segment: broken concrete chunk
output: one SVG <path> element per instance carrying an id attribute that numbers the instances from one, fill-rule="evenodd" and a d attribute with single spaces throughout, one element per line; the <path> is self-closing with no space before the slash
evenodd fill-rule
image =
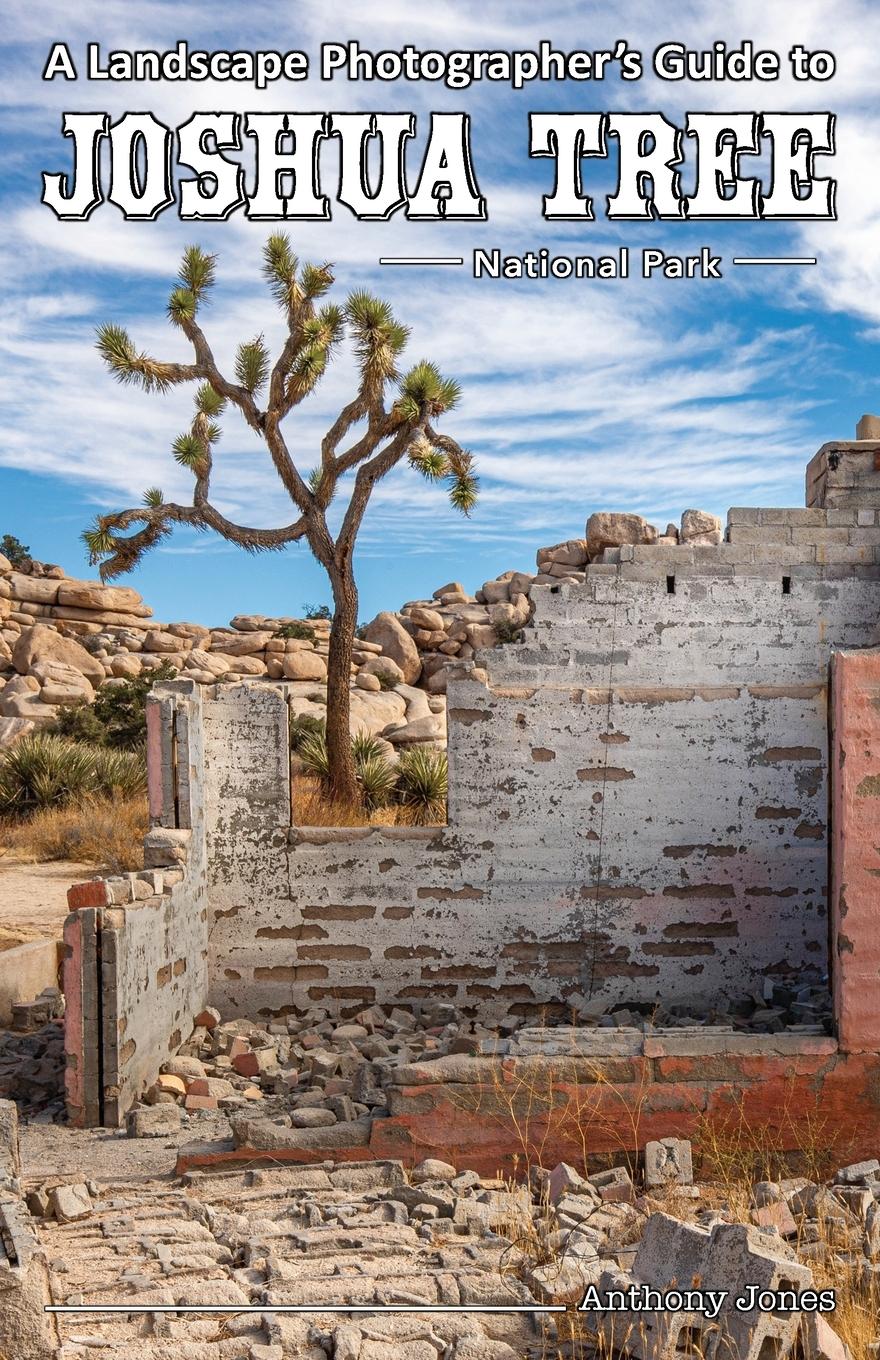
<path id="1" fill-rule="evenodd" d="M 146 1108 L 136 1108 L 130 1111 L 126 1120 L 126 1133 L 129 1138 L 157 1137 L 165 1137 L 179 1132 L 181 1125 L 181 1116 L 180 1107 L 175 1103 L 159 1103 Z"/>
<path id="2" fill-rule="evenodd" d="M 88 1217 L 92 1211 L 92 1202 L 86 1184 L 78 1184 L 57 1186 L 51 1193 L 50 1202 L 55 1218 L 61 1223 L 75 1222 Z"/>
<path id="3" fill-rule="evenodd" d="M 438 1159 L 426 1158 L 412 1169 L 410 1178 L 413 1185 L 418 1185 L 432 1180 L 451 1181 L 456 1177 L 457 1173 L 455 1166 Z"/>
<path id="4" fill-rule="evenodd" d="M 693 1180 L 692 1151 L 690 1141 L 669 1137 L 650 1142 L 645 1147 L 645 1185 L 651 1189 L 674 1185 L 691 1185 Z"/>

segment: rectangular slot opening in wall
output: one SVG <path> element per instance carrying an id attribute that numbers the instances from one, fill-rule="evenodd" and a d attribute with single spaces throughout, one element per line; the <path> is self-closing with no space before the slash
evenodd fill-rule
<path id="1" fill-rule="evenodd" d="M 666 588 L 667 594 L 672 595 L 676 594 L 676 580 L 675 575 L 667 575 L 666 580 Z"/>
<path id="2" fill-rule="evenodd" d="M 782 576 L 782 591 L 783 595 L 791 595 L 791 576 Z"/>

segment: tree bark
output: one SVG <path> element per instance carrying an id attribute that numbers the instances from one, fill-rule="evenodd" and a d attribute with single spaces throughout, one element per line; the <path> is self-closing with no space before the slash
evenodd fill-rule
<path id="1" fill-rule="evenodd" d="M 357 625 L 358 593 L 351 564 L 335 564 L 329 572 L 334 604 L 334 610 L 329 641 L 326 723 L 326 738 L 332 797 L 340 802 L 356 803 L 360 796 L 351 749 L 350 720 L 350 682 L 353 642 Z"/>

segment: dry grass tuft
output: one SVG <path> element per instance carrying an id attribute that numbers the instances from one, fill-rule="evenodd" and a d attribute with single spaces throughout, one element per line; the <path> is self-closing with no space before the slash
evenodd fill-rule
<path id="1" fill-rule="evenodd" d="M 369 812 L 361 803 L 347 804 L 334 800 L 327 795 L 326 787 L 320 778 L 306 775 L 297 775 L 292 781 L 293 822 L 296 826 L 336 827 L 381 826 L 407 824 L 401 814 L 406 810 L 393 806 L 385 806 Z"/>
<path id="2" fill-rule="evenodd" d="M 65 805 L 41 809 L 25 820 L 8 821 L 0 827 L 0 842 L 25 860 L 38 863 L 55 860 L 71 860 L 89 864 L 111 872 L 135 871 L 143 868 L 143 839 L 150 825 L 146 797 L 108 799 L 90 796 Z"/>

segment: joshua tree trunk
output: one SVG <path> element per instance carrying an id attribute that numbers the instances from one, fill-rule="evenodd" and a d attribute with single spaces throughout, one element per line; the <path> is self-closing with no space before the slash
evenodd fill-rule
<path id="1" fill-rule="evenodd" d="M 358 800 L 358 788 L 351 746 L 350 729 L 350 678 L 354 637 L 357 624 L 358 594 L 350 563 L 340 568 L 335 563 L 329 571 L 334 607 L 329 643 L 327 697 L 326 738 L 332 793 L 335 799 L 350 804 Z"/>

